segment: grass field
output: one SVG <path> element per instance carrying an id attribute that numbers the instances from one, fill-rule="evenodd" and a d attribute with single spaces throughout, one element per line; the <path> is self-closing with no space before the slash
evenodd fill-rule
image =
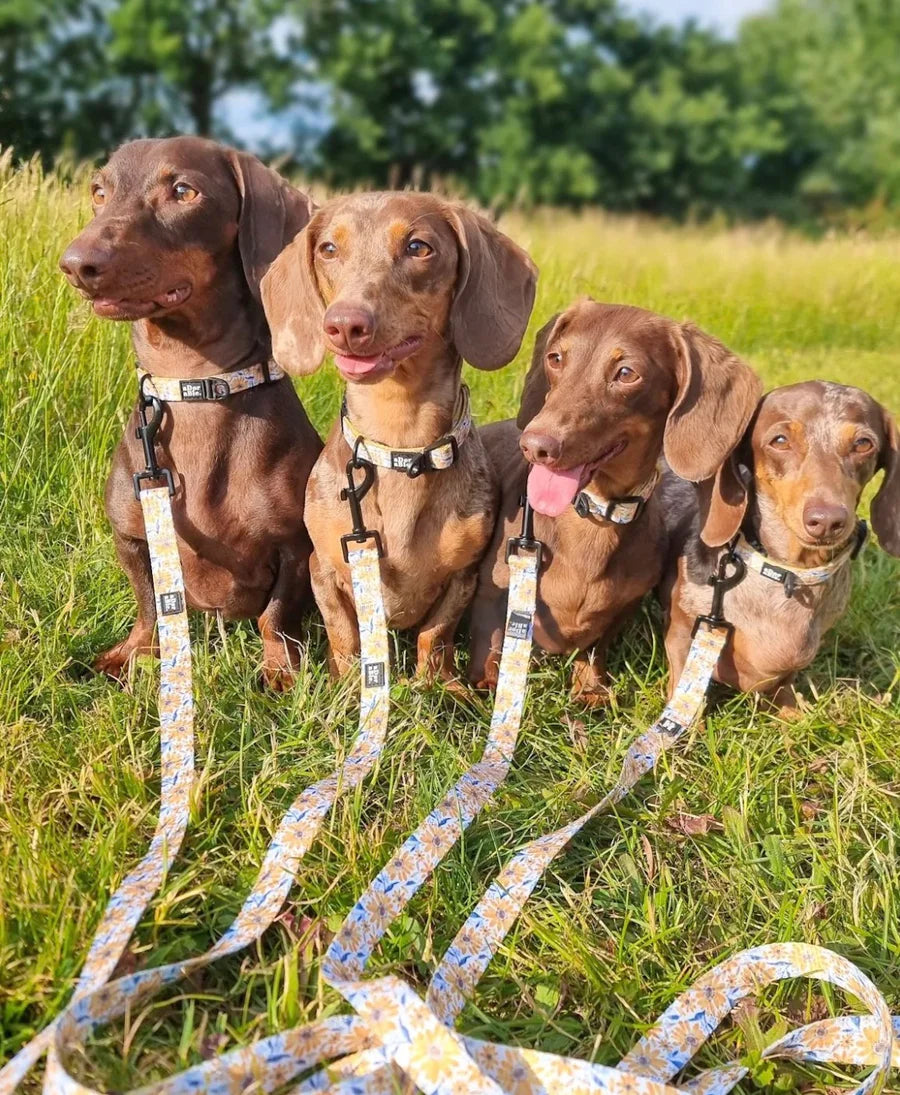
<path id="1" fill-rule="evenodd" d="M 863 967 L 900 1012 L 900 565 L 873 546 L 856 566 L 853 604 L 800 685 L 811 705 L 799 723 L 782 725 L 743 697 L 731 698 L 619 808 L 583 833 L 542 882 L 461 1019 L 465 1031 L 614 1064 L 680 989 L 736 949 L 767 941 L 803 940 L 831 946 Z M 85 187 L 0 171 L 0 484 L 0 1063 L 64 1006 L 109 893 L 143 853 L 158 805 L 155 666 L 144 662 L 128 692 L 85 671 L 92 655 L 124 634 L 132 618 L 132 595 L 117 565 L 101 502 L 106 470 L 134 392 L 128 329 L 94 319 L 56 270 L 57 256 L 86 217 Z M 678 230 L 625 220 L 547 216 L 507 220 L 507 228 L 536 258 L 542 273 L 532 329 L 578 294 L 634 303 L 701 324 L 751 360 L 770 386 L 812 376 L 857 383 L 900 412 L 900 240 L 831 239 L 816 243 L 767 231 Z M 219 964 L 102 1035 L 82 1068 L 83 1077 L 110 1090 L 136 1086 L 221 1049 L 343 1008 L 319 977 L 319 960 L 343 914 L 390 854 L 479 753 L 489 718 L 488 704 L 398 682 L 393 689 L 392 736 L 379 768 L 358 793 L 338 803 L 304 863 L 284 915 L 253 951 Z M 357 711 L 352 689 L 332 686 L 323 670 L 324 632 L 311 623 L 308 660 L 292 695 L 258 691 L 259 639 L 253 627 L 196 618 L 198 768 L 202 774 L 189 835 L 178 862 L 135 936 L 124 966 L 154 965 L 204 950 L 226 926 L 252 882 L 277 820 L 299 789 L 329 772 L 351 739 Z M 564 663 L 535 665 L 517 760 L 505 786 L 386 938 L 370 969 L 398 971 L 421 988 L 485 886 L 520 843 L 575 816 L 615 779 L 626 743 L 662 709 L 665 675 L 655 609 L 648 607 L 616 648 L 614 707 L 595 715 L 568 706 Z M 761 995 L 699 1058 L 706 1064 L 758 1049 L 788 1026 L 844 1006 L 841 998 L 805 982 Z M 509 370 L 468 376 L 481 423 L 514 413 L 528 355 L 528 342 Z M 777 1076 L 758 1068 L 742 1090 L 834 1090 L 835 1074 L 784 1067 Z M 320 432 L 337 413 L 339 384 L 330 365 L 300 388 Z M 685 837 L 680 814 L 711 815 L 717 822 L 705 836 Z M 409 648 L 398 644 L 396 679 L 410 668 Z"/>

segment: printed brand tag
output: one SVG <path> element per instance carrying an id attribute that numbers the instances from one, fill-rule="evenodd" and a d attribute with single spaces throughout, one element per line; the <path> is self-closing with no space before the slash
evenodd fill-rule
<path id="1" fill-rule="evenodd" d="M 761 570 L 762 576 L 775 581 L 783 583 L 786 577 L 786 572 L 777 568 L 764 564 Z"/>
<path id="2" fill-rule="evenodd" d="M 662 715 L 658 721 L 658 729 L 663 732 L 672 735 L 678 735 L 684 730 L 684 726 L 674 718 L 668 715 Z"/>
<path id="3" fill-rule="evenodd" d="M 418 455 L 413 453 L 392 451 L 390 455 L 391 470 L 407 470 L 411 467 Z"/>
<path id="4" fill-rule="evenodd" d="M 202 380 L 181 380 L 180 385 L 181 397 L 183 401 L 204 400 L 205 398 L 204 384 Z"/>
<path id="5" fill-rule="evenodd" d="M 165 615 L 170 615 L 182 612 L 184 603 L 181 592 L 175 591 L 173 592 L 164 593 L 159 596 L 160 614 Z"/>
<path id="6" fill-rule="evenodd" d="M 510 613 L 506 634 L 513 638 L 520 639 L 526 639 L 530 637 L 531 630 L 532 616 L 526 613 L 514 611 Z"/>
<path id="7" fill-rule="evenodd" d="M 364 680 L 364 687 L 371 688 L 383 687 L 385 683 L 385 666 L 384 662 L 365 663 L 363 672 Z"/>

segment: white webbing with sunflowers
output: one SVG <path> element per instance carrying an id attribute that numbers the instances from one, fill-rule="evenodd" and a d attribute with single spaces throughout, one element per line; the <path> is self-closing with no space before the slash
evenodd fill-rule
<path id="1" fill-rule="evenodd" d="M 785 977 L 818 977 L 844 989 L 868 1009 L 869 1014 L 822 1021 L 793 1032 L 767 1048 L 765 1055 L 873 1067 L 873 1071 L 852 1090 L 862 1095 L 879 1090 L 890 1067 L 894 1045 L 890 1012 L 876 987 L 849 962 L 826 950 L 801 944 L 774 944 L 747 951 L 723 962 L 678 998 L 616 1068 L 467 1038 L 453 1030 L 453 1023 L 549 862 L 592 817 L 620 800 L 696 717 L 727 630 L 701 625 L 675 693 L 659 720 L 629 748 L 618 783 L 598 804 L 576 821 L 525 846 L 499 875 L 441 960 L 425 1000 L 399 977 L 363 978 L 367 961 L 384 932 L 496 790 L 510 767 L 524 701 L 539 562 L 538 551 L 521 551 L 511 557 L 510 599 L 496 702 L 484 753 L 393 857 L 354 906 L 327 953 L 322 974 L 354 1007 L 356 1015 L 337 1016 L 266 1038 L 139 1089 L 140 1095 L 171 1095 L 201 1091 L 236 1095 L 252 1083 L 268 1093 L 296 1080 L 295 1090 L 358 1095 L 396 1091 L 397 1068 L 424 1093 L 538 1095 L 608 1092 L 647 1095 L 688 1091 L 711 1095 L 729 1091 L 747 1071 L 733 1062 L 674 1087 L 671 1082 L 741 998 Z M 148 854 L 110 900 L 71 1002 L 63 1013 L 0 1071 L 0 1095 L 10 1095 L 46 1049 L 45 1092 L 87 1095 L 93 1091 L 70 1074 L 68 1063 L 94 1031 L 194 971 L 257 940 L 279 912 L 299 865 L 336 796 L 358 785 L 373 768 L 386 736 L 389 699 L 388 649 L 377 548 L 365 545 L 348 551 L 361 638 L 361 697 L 359 731 L 348 758 L 333 774 L 304 791 L 286 813 L 267 852 L 258 879 L 234 922 L 210 950 L 198 957 L 108 981 L 137 922 L 162 881 L 186 828 L 193 773 L 190 653 L 184 597 L 168 490 L 164 487 L 140 490 L 160 614 L 161 807 L 158 827 Z"/>

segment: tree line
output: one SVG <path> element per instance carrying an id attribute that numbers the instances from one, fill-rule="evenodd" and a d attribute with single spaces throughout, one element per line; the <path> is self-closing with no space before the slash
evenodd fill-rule
<path id="1" fill-rule="evenodd" d="M 245 143 L 236 111 L 222 109 L 237 88 L 253 94 L 277 120 L 257 144 L 331 186 L 443 184 L 495 205 L 597 205 L 679 218 L 724 214 L 745 219 L 771 214 L 793 222 L 836 218 L 849 209 L 866 218 L 891 217 L 900 207 L 900 6 L 899 0 L 777 0 L 771 9 L 745 20 L 733 39 L 691 23 L 671 28 L 632 14 L 616 0 L 41 0 L 0 0 L 0 145 L 12 146 L 19 157 L 97 159 L 126 137 L 192 131 Z"/>

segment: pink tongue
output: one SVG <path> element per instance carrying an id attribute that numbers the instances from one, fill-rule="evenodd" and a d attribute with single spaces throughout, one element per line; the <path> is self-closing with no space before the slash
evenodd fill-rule
<path id="1" fill-rule="evenodd" d="M 573 501 L 580 487 L 584 468 L 584 464 L 565 470 L 553 470 L 541 465 L 532 466 L 527 482 L 527 494 L 529 502 L 534 510 L 545 515 L 555 517 L 561 515 Z"/>
<path id="2" fill-rule="evenodd" d="M 384 360 L 384 355 L 381 354 L 369 357 L 335 355 L 335 362 L 342 373 L 349 376 L 363 376 L 375 369 Z"/>

